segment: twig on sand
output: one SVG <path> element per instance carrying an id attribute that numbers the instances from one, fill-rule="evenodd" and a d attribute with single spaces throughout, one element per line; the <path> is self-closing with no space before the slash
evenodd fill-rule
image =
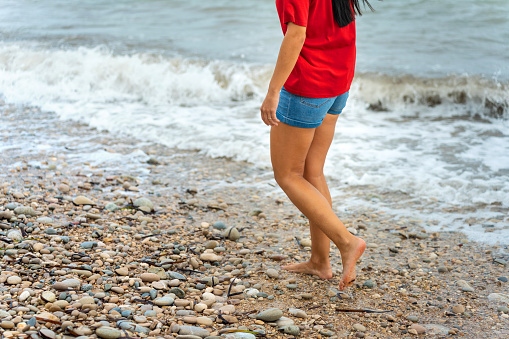
<path id="1" fill-rule="evenodd" d="M 361 309 L 346 309 L 336 308 L 336 311 L 339 312 L 354 312 L 373 313 L 385 313 L 392 312 L 392 310 L 379 310 Z"/>

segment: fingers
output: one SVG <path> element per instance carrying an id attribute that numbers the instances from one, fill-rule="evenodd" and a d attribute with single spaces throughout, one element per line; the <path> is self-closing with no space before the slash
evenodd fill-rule
<path id="1" fill-rule="evenodd" d="M 275 109 L 274 111 L 265 111 L 262 107 L 261 112 L 261 117 L 264 123 L 268 126 L 277 126 L 280 121 L 277 118 Z"/>

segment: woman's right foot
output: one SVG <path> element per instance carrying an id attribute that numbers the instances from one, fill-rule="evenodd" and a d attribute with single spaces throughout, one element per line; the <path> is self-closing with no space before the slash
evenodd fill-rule
<path id="1" fill-rule="evenodd" d="M 294 263 L 280 267 L 283 269 L 288 271 L 308 274 L 312 275 L 316 275 L 322 279 L 332 279 L 332 270 L 330 264 L 322 264 L 322 265 L 311 263 L 311 261 L 307 261 L 302 263 Z"/>
<path id="2" fill-rule="evenodd" d="M 345 246 L 341 248 L 341 256 L 343 267 L 343 271 L 342 278 L 339 285 L 339 290 L 342 291 L 354 283 L 356 276 L 356 271 L 355 267 L 357 262 L 365 251 L 366 245 L 364 241 L 360 238 L 354 237 L 354 239 L 345 249 Z"/>

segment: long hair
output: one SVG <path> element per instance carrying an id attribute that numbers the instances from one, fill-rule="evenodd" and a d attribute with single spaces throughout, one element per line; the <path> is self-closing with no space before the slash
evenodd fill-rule
<path id="1" fill-rule="evenodd" d="M 355 14 L 362 15 L 360 7 L 359 0 L 331 0 L 332 4 L 334 20 L 338 23 L 340 27 L 344 27 L 351 23 L 351 22 L 355 20 Z M 367 0 L 362 0 L 365 6 L 367 5 L 372 11 L 374 10 Z"/>

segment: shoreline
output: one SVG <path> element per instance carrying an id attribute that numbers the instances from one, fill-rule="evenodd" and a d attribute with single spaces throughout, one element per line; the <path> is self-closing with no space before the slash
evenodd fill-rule
<path id="1" fill-rule="evenodd" d="M 363 209 L 346 211 L 340 219 L 369 244 L 357 270 L 357 283 L 344 294 L 336 293 L 341 269 L 338 249 L 331 249 L 334 278 L 328 281 L 278 270 L 281 264 L 309 258 L 308 237 L 307 222 L 282 194 L 270 193 L 258 186 L 272 175 L 241 162 L 209 158 L 194 152 L 176 150 L 102 132 L 71 122 L 53 122 L 35 131 L 30 131 L 30 119 L 35 119 L 36 108 L 19 108 L 0 105 L 1 116 L 15 125 L 22 120 L 27 126 L 0 136 L 4 144 L 25 145 L 41 140 L 50 146 L 32 145 L 29 151 L 3 147 L 0 167 L 9 170 L 1 174 L 0 212 L 12 212 L 6 205 L 31 207 L 34 215 L 0 220 L 6 238 L 23 220 L 25 230 L 33 230 L 11 244 L 3 243 L 0 279 L 0 316 L 5 338 L 15 329 L 28 335 L 45 328 L 57 335 L 74 333 L 92 337 L 112 328 L 111 333 L 134 337 L 182 337 L 188 326 L 201 327 L 216 335 L 226 328 L 242 328 L 263 332 L 270 338 L 291 338 L 295 335 L 278 332 L 279 325 L 297 326 L 300 338 L 340 337 L 379 338 L 427 337 L 504 338 L 509 333 L 509 292 L 507 254 L 500 253 L 502 247 L 467 241 L 464 234 L 451 232 L 427 233 L 419 223 L 401 219 L 395 222 L 389 214 Z M 278 324 L 249 317 L 269 308 L 278 308 L 286 319 Z M 217 221 L 237 228 L 240 238 L 234 241 L 222 238 L 224 231 L 213 226 Z M 145 213 L 129 203 L 144 196 L 154 205 L 154 213 Z M 30 322 L 34 316 L 42 314 L 44 319 L 75 324 L 65 332 L 59 324 L 38 319 L 34 327 Z M 78 281 L 69 291 L 58 290 L 55 284 L 70 279 Z M 381 314 L 361 312 L 347 313 L 336 311 L 345 308 L 390 311 Z M 93 200 L 94 205 L 77 205 L 72 202 L 79 195 Z M 168 295 L 174 300 L 168 305 L 153 305 Z M 205 256 L 216 260 L 203 259 L 207 246 L 212 253 Z M 117 326 L 125 326 L 129 332 L 121 332 Z M 298 331 L 294 326 L 284 331 Z"/>

